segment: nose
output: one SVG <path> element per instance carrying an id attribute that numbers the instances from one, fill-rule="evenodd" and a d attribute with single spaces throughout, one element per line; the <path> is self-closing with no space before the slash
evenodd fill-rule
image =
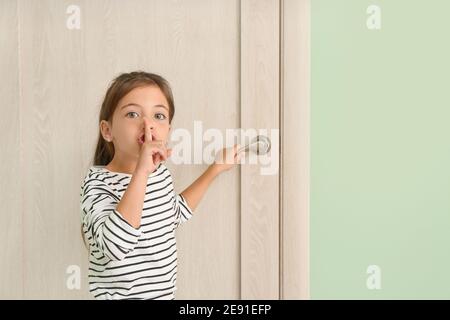
<path id="1" fill-rule="evenodd" d="M 145 118 L 147 121 L 151 130 L 153 130 L 154 126 L 154 124 L 149 118 Z M 145 128 L 145 124 L 143 119 L 142 125 L 143 131 Z"/>

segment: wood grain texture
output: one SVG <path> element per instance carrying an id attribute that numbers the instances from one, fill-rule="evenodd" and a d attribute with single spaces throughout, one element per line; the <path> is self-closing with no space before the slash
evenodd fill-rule
<path id="1" fill-rule="evenodd" d="M 282 158 L 282 188 L 281 193 L 282 209 L 282 299 L 309 299 L 309 199 L 310 135 L 310 0 L 283 0 L 283 39 L 282 44 L 283 110 L 282 124 L 283 128 L 282 145 L 282 154 L 287 155 Z"/>
<path id="2" fill-rule="evenodd" d="M 84 132 L 80 128 L 82 106 L 86 105 L 85 58 L 83 50 L 83 31 L 66 29 L 66 9 L 70 2 L 66 1 L 45 0 L 40 2 L 19 0 L 21 52 L 20 50 L 21 87 L 22 101 L 21 105 L 23 168 L 22 172 L 24 196 L 24 278 L 25 298 L 58 299 L 87 297 L 87 284 L 84 280 L 82 290 L 69 290 L 66 283 L 68 277 L 67 268 L 72 265 L 79 266 L 85 275 L 87 256 L 80 237 L 80 221 L 79 206 L 81 155 L 80 149 Z"/>
<path id="3" fill-rule="evenodd" d="M 279 129 L 279 0 L 241 0 L 241 124 L 243 129 Z M 242 165 L 241 191 L 241 299 L 279 299 L 279 175 L 261 175 L 259 166 L 251 164 Z M 272 140 L 273 148 L 278 148 L 278 141 Z"/>
<path id="4" fill-rule="evenodd" d="M 0 299 L 23 299 L 23 239 L 22 220 L 23 208 L 22 203 L 21 154 L 20 113 L 18 47 L 18 25 L 17 2 L 13 0 L 0 1 L 0 42 L 2 46 L 0 53 L 0 72 L 4 79 L 0 88 L 0 96 L 2 100 L 0 107 L 1 114 L 0 121 L 0 153 L 1 157 L 0 170 L 1 179 L 0 183 L 1 209 L 2 222 L 0 226 L 0 240 L 2 244 L 2 250 L 0 250 Z"/>
<path id="5" fill-rule="evenodd" d="M 66 8 L 72 2 L 51 0 L 37 2 L 21 0 L 21 37 L 23 44 L 21 59 L 23 100 L 23 140 L 24 166 L 23 171 L 24 187 L 25 297 L 30 298 L 91 298 L 87 290 L 87 255 L 79 235 L 79 195 L 82 178 L 90 166 L 98 133 L 98 113 L 102 99 L 111 80 L 121 72 L 143 70 L 161 74 L 171 83 L 175 98 L 176 110 L 173 126 L 190 128 L 194 120 L 201 120 L 205 128 L 235 128 L 239 125 L 238 15 L 238 1 L 201 0 L 181 1 L 154 0 L 150 1 L 78 1 L 81 11 L 81 30 L 66 29 Z M 192 221 L 179 229 L 179 265 L 177 298 L 239 298 L 239 170 L 223 174 L 212 186 Z M 171 167 L 178 193 L 191 182 L 205 169 L 207 165 L 182 165 Z M 66 268 L 70 265 L 79 265 L 82 271 L 82 290 L 68 290 L 66 286 Z"/>

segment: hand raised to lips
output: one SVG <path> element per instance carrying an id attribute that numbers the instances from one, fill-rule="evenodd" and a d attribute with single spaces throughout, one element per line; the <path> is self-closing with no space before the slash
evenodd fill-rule
<path id="1" fill-rule="evenodd" d="M 166 161 L 171 154 L 171 149 L 167 149 L 167 142 L 163 140 L 156 140 L 147 121 L 144 118 L 144 134 L 137 139 L 140 146 L 139 156 L 138 163 L 135 170 L 143 171 L 146 175 L 152 173 L 157 167 L 160 163 Z"/>

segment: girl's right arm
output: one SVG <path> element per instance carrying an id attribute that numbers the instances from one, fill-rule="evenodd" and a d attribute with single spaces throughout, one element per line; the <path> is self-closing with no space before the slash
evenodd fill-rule
<path id="1" fill-rule="evenodd" d="M 123 195 L 121 200 L 117 206 L 116 209 L 130 225 L 137 229 L 140 227 L 141 222 L 141 218 L 143 206 L 146 190 L 148 175 L 144 172 L 136 170 L 132 177 L 130 182 L 126 190 Z"/>

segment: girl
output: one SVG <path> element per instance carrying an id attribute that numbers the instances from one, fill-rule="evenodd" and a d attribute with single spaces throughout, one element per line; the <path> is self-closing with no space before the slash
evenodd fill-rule
<path id="1" fill-rule="evenodd" d="M 89 282 L 90 292 L 98 299 L 174 299 L 176 287 L 177 257 L 175 231 L 179 224 L 190 219 L 194 211 L 213 179 L 239 162 L 238 145 L 222 150 L 216 160 L 199 178 L 180 194 L 175 194 L 171 174 L 163 163 L 170 155 L 171 151 L 166 146 L 175 110 L 171 89 L 167 81 L 159 75 L 143 72 L 124 73 L 114 79 L 107 91 L 101 108 L 99 120 L 100 130 L 94 158 L 94 165 L 89 168 L 81 187 L 81 217 L 84 239 L 89 248 Z"/>

